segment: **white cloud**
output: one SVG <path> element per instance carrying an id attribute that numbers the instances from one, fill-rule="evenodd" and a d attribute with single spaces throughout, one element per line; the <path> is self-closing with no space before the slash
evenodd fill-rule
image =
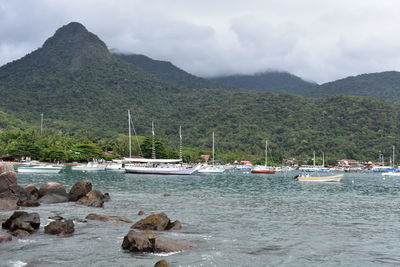
<path id="1" fill-rule="evenodd" d="M 19 58 L 38 47 L 60 27 L 71 21 L 81 22 L 91 31 L 99 36 L 111 48 L 126 52 L 139 53 L 158 59 L 167 60 L 192 73 L 204 76 L 238 73 L 252 73 L 271 69 L 286 70 L 306 79 L 323 82 L 361 73 L 400 69 L 400 56 L 397 50 L 400 39 L 397 28 L 400 23 L 400 2 L 393 0 L 356 0 L 350 1 L 336 0 L 254 0 L 250 1 L 238 0 L 234 1 L 222 0 L 218 1 L 204 0 L 200 1 L 188 0 L 119 0 L 114 1 L 98 0 L 79 1 L 75 0 L 41 0 L 31 1 L 16 0 L 0 2 L 0 65 Z"/>

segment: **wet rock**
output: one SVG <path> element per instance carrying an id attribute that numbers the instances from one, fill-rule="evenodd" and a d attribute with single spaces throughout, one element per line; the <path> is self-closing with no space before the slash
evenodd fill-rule
<path id="1" fill-rule="evenodd" d="M 143 210 L 140 210 L 138 213 L 139 216 L 143 216 L 145 214 Z"/>
<path id="2" fill-rule="evenodd" d="M 46 195 L 52 194 L 53 195 L 58 195 L 66 197 L 68 200 L 68 195 L 63 184 L 56 182 L 47 182 L 40 187 L 39 192 L 39 197 L 41 198 Z"/>
<path id="3" fill-rule="evenodd" d="M 59 203 L 68 202 L 68 197 L 63 195 L 53 194 L 47 194 L 45 195 L 39 199 L 39 202 L 42 203 L 48 204 Z"/>
<path id="4" fill-rule="evenodd" d="M 93 190 L 92 190 L 83 197 L 80 198 L 76 203 L 81 205 L 85 205 L 91 207 L 103 207 L 104 203 L 107 198 L 100 190 L 95 189 Z"/>
<path id="5" fill-rule="evenodd" d="M 29 232 L 21 229 L 18 229 L 10 233 L 14 236 L 18 238 L 23 238 L 29 236 L 30 234 Z"/>
<path id="6" fill-rule="evenodd" d="M 78 181 L 80 182 L 76 182 L 72 187 L 69 193 L 69 201 L 77 201 L 79 198 L 83 197 L 87 194 L 92 190 L 92 183 L 89 181 Z"/>
<path id="7" fill-rule="evenodd" d="M 163 259 L 159 261 L 153 266 L 156 267 L 171 267 L 171 265 L 164 259 Z"/>
<path id="8" fill-rule="evenodd" d="M 148 252 L 153 253 L 172 252 L 188 250 L 196 247 L 196 244 L 192 242 L 184 240 L 176 240 L 165 237 L 157 236 L 152 231 L 135 232 L 134 230 L 130 230 L 124 238 L 122 245 L 122 249 L 128 250 L 132 252 Z"/>
<path id="9" fill-rule="evenodd" d="M 38 200 L 24 200 L 22 201 L 20 200 L 17 202 L 18 206 L 27 207 L 35 207 L 40 206 L 40 204 Z"/>
<path id="10" fill-rule="evenodd" d="M 181 251 L 193 249 L 197 245 L 194 243 L 189 241 L 183 240 L 175 240 L 170 238 L 159 236 L 157 236 L 154 243 L 154 248 L 153 252 L 158 253 L 163 253 Z"/>
<path id="11" fill-rule="evenodd" d="M 104 193 L 104 201 L 107 202 L 111 201 L 111 199 L 109 193 Z"/>
<path id="12" fill-rule="evenodd" d="M 17 184 L 17 177 L 16 173 L 12 167 L 6 163 L 0 163 L 0 193 L 4 192 L 4 191 L 8 190 L 9 186 L 15 184 Z"/>
<path id="13" fill-rule="evenodd" d="M 29 200 L 31 199 L 30 195 L 28 193 L 25 189 L 25 188 L 19 185 L 15 184 L 11 185 L 10 185 L 8 189 L 11 193 L 11 194 L 17 198 L 22 201 Z"/>
<path id="14" fill-rule="evenodd" d="M 14 210 L 19 209 L 19 208 L 18 204 L 17 206 L 18 200 L 14 199 L 4 199 L 0 198 L 0 210 Z"/>
<path id="15" fill-rule="evenodd" d="M 65 219 L 61 216 L 57 215 L 53 216 L 49 216 L 48 219 L 55 220 L 63 220 Z"/>
<path id="16" fill-rule="evenodd" d="M 132 252 L 153 252 L 153 246 L 150 240 L 154 241 L 154 239 L 149 239 L 145 232 L 136 232 L 132 230 L 128 232 L 128 233 L 124 238 L 122 245 L 122 249 L 128 250 Z"/>
<path id="17" fill-rule="evenodd" d="M 2 228 L 10 230 L 11 232 L 15 231 L 19 229 L 26 231 L 31 234 L 32 233 L 37 229 L 39 228 L 40 224 L 40 218 L 38 213 L 29 213 L 21 211 L 16 211 L 2 224 Z"/>
<path id="18" fill-rule="evenodd" d="M 29 195 L 30 195 L 30 199 L 33 200 L 37 200 L 39 197 L 39 191 L 34 184 L 30 184 L 24 187 L 24 188 Z"/>
<path id="19" fill-rule="evenodd" d="M 74 231 L 74 224 L 72 220 L 57 220 L 52 222 L 51 222 L 47 225 L 44 228 L 44 232 L 48 234 L 58 235 L 63 236 L 67 234 L 72 234 Z"/>
<path id="20" fill-rule="evenodd" d="M 182 229 L 182 225 L 180 221 L 177 220 L 168 224 L 165 230 L 180 230 Z"/>
<path id="21" fill-rule="evenodd" d="M 143 219 L 140 220 L 130 227 L 132 228 L 144 230 L 155 230 L 159 231 L 168 230 L 176 230 L 181 229 L 181 224 L 178 220 L 172 223 L 168 217 L 165 213 L 159 213 L 157 214 L 152 214 Z"/>
<path id="22" fill-rule="evenodd" d="M 12 240 L 12 236 L 11 235 L 7 235 L 5 236 L 0 236 L 0 243 L 7 242 Z"/>
<path id="23" fill-rule="evenodd" d="M 88 220 L 79 218 L 76 218 L 72 219 L 73 221 L 81 223 L 87 223 L 87 221 Z"/>
<path id="24" fill-rule="evenodd" d="M 160 196 L 167 197 L 168 197 L 172 195 L 168 193 L 165 193 Z"/>
<path id="25" fill-rule="evenodd" d="M 97 220 L 105 222 L 113 221 L 112 222 L 128 223 L 132 223 L 134 222 L 124 216 L 113 216 L 101 215 L 92 213 L 86 216 L 86 219 L 91 220 Z"/>

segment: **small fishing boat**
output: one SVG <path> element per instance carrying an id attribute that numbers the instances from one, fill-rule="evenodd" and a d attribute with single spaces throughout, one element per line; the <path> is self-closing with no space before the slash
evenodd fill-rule
<path id="1" fill-rule="evenodd" d="M 72 166 L 71 169 L 71 170 L 78 171 L 105 171 L 106 167 L 107 166 L 101 165 L 97 162 L 93 161 L 91 162 L 89 162 L 85 165 Z"/>
<path id="2" fill-rule="evenodd" d="M 325 176 L 319 177 L 307 175 L 298 175 L 294 177 L 295 180 L 300 181 L 320 182 L 339 182 L 344 175 L 345 174 L 339 174 L 337 175 L 329 176 Z"/>
<path id="3" fill-rule="evenodd" d="M 49 173 L 51 174 L 58 173 L 62 170 L 63 166 L 61 165 L 51 165 L 39 164 L 41 165 L 27 166 L 21 166 L 17 168 L 17 172 L 20 173 Z"/>
<path id="4" fill-rule="evenodd" d="M 113 162 L 112 162 L 108 164 L 107 163 L 106 170 L 115 171 L 125 171 L 125 165 L 122 160 L 113 160 Z"/>

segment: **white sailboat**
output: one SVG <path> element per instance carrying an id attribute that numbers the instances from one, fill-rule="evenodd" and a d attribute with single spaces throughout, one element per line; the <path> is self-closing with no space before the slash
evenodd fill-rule
<path id="1" fill-rule="evenodd" d="M 331 169 L 324 166 L 325 164 L 325 156 L 323 151 L 322 154 L 322 159 L 323 161 L 322 166 L 316 166 L 315 153 L 315 151 L 314 150 L 313 157 L 313 165 L 311 166 L 303 166 L 299 168 L 300 171 L 307 172 L 330 172 L 331 170 Z"/>
<path id="2" fill-rule="evenodd" d="M 257 166 L 253 168 L 252 167 L 251 173 L 262 174 L 274 174 L 278 171 L 274 168 L 270 167 L 268 167 L 268 142 L 266 139 L 265 156 L 265 165 L 263 166 Z"/>
<path id="3" fill-rule="evenodd" d="M 202 167 L 202 168 L 197 171 L 200 173 L 223 173 L 225 170 L 226 169 L 222 166 L 216 166 L 215 163 L 214 159 L 215 157 L 215 136 L 213 131 L 212 136 L 212 141 L 213 139 L 212 146 L 212 166 L 207 165 Z"/>
<path id="4" fill-rule="evenodd" d="M 152 159 L 140 158 L 125 158 L 124 161 L 126 162 L 125 167 L 125 173 L 144 174 L 172 175 L 190 175 L 199 169 L 199 165 L 191 166 L 183 164 L 182 145 L 182 139 L 181 126 L 179 131 L 180 143 L 180 159 L 156 159 L 155 140 L 154 124 L 152 121 L 152 135 L 153 139 L 152 150 Z"/>
<path id="5" fill-rule="evenodd" d="M 392 148 L 393 150 L 393 154 L 392 165 L 391 167 L 392 171 L 387 171 L 382 173 L 382 176 L 389 177 L 398 177 L 400 176 L 400 172 L 398 171 L 396 171 L 395 164 L 395 148 L 394 144 Z"/>

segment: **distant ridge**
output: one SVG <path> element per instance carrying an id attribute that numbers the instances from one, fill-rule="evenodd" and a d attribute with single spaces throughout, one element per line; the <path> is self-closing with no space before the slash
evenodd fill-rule
<path id="1" fill-rule="evenodd" d="M 143 55 L 133 54 L 128 54 L 114 53 L 114 55 L 127 62 L 131 63 L 145 71 L 154 75 L 160 79 L 166 81 L 174 83 L 178 85 L 184 86 L 192 88 L 222 88 L 226 89 L 232 87 L 219 83 L 211 81 L 207 79 L 201 78 L 191 74 L 177 67 L 170 62 L 167 61 L 155 60 Z"/>
<path id="2" fill-rule="evenodd" d="M 232 75 L 212 78 L 212 80 L 219 82 L 246 89 L 258 91 L 262 92 L 285 93 L 297 94 L 302 95 L 308 95 L 310 91 L 314 88 L 318 86 L 316 83 L 308 82 L 294 75 L 287 72 L 267 71 L 268 72 L 257 73 L 253 75 Z"/>

